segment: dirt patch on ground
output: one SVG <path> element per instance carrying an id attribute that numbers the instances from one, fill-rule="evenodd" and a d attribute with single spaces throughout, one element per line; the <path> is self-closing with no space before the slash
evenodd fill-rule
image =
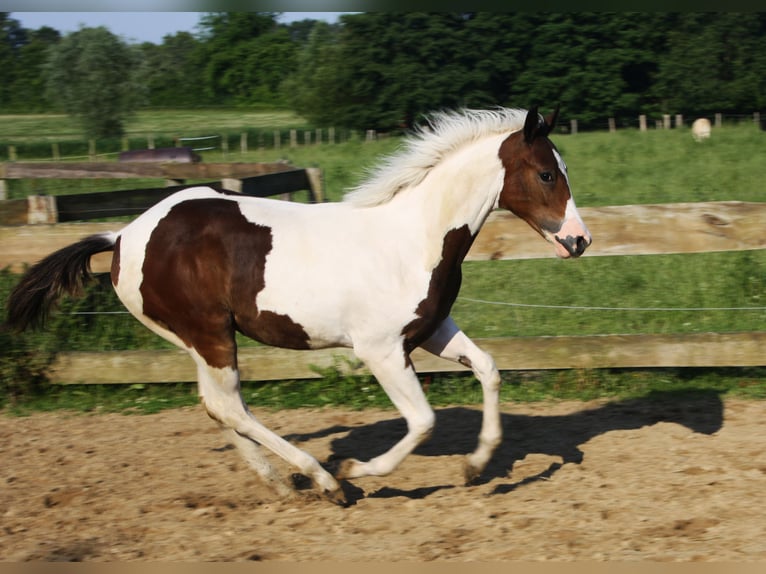
<path id="1" fill-rule="evenodd" d="M 766 560 L 766 421 L 766 402 L 722 401 L 716 394 L 664 395 L 614 403 L 503 404 L 504 442 L 478 485 L 466 487 L 461 482 L 462 456 L 474 448 L 481 412 L 473 406 L 438 409 L 434 437 L 389 477 L 356 479 L 346 487 L 354 503 L 346 509 L 309 497 L 281 501 L 263 486 L 200 408 L 176 410 L 148 416 L 43 414 L 22 418 L 0 416 L 0 522 L 0 560 L 96 561 L 391 560 Z M 395 411 L 294 410 L 279 412 L 253 409 L 264 423 L 322 460 L 334 455 L 368 458 L 387 449 L 405 430 Z"/>

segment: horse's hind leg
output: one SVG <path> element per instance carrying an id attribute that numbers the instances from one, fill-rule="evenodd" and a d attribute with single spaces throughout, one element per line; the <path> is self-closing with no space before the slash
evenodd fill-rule
<path id="1" fill-rule="evenodd" d="M 242 400 L 239 390 L 239 375 L 236 368 L 228 367 L 218 368 L 209 366 L 201 356 L 193 352 L 198 368 L 199 391 L 204 405 L 208 413 L 212 418 L 245 440 L 234 442 L 247 461 L 256 463 L 253 468 L 266 472 L 265 479 L 270 482 L 274 480 L 276 475 L 270 465 L 266 467 L 262 466 L 260 453 L 252 446 L 262 445 L 299 469 L 301 473 L 311 478 L 318 487 L 331 499 L 338 502 L 343 502 L 340 485 L 312 456 L 296 447 L 261 424 L 250 412 Z M 253 441 L 256 445 L 250 445 L 247 441 Z"/>
<path id="2" fill-rule="evenodd" d="M 438 356 L 470 367 L 483 387 L 483 419 L 477 448 L 467 456 L 464 470 L 466 482 L 470 483 L 478 477 L 486 466 L 496 448 L 502 440 L 502 428 L 500 419 L 499 404 L 500 375 L 491 356 L 482 350 L 461 331 L 449 316 L 428 340 L 420 346 L 424 349 Z"/>

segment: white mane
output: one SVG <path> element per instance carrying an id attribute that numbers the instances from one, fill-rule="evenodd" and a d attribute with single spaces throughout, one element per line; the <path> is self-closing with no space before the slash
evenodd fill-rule
<path id="1" fill-rule="evenodd" d="M 467 110 L 440 112 L 430 115 L 425 126 L 420 126 L 413 134 L 406 139 L 401 150 L 385 159 L 382 164 L 373 170 L 367 180 L 349 191 L 342 200 L 361 207 L 369 207 L 386 203 L 401 190 L 416 185 L 422 181 L 433 167 L 445 158 L 448 154 L 461 146 L 487 136 L 517 131 L 522 128 L 526 115 L 526 110 L 499 108 L 492 110 Z"/>

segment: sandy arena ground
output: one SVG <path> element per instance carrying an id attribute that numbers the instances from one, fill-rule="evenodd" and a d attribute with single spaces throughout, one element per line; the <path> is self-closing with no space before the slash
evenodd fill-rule
<path id="1" fill-rule="evenodd" d="M 200 407 L 139 416 L 56 413 L 17 418 L 0 415 L 0 561 L 231 561 L 558 560 L 763 561 L 766 557 L 766 402 L 727 400 L 705 393 L 618 402 L 503 404 L 504 441 L 479 485 L 464 487 L 461 480 L 461 457 L 473 448 L 480 423 L 478 408 L 439 408 L 434 436 L 389 477 L 356 479 L 344 487 L 353 504 L 345 509 L 307 495 L 283 501 L 264 488 Z M 277 412 L 253 409 L 261 421 L 322 460 L 334 455 L 368 458 L 388 448 L 405 431 L 403 422 L 394 411 L 296 410 Z"/>

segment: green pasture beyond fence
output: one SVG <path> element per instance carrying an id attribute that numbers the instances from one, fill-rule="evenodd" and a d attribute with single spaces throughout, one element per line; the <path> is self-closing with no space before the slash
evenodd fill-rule
<path id="1" fill-rule="evenodd" d="M 251 129 L 230 133 L 173 136 L 165 134 L 155 135 L 128 136 L 121 138 L 86 140 L 79 138 L 65 139 L 49 142 L 39 142 L 0 143 L 0 161 L 49 161 L 116 159 L 122 151 L 187 146 L 198 152 L 216 152 L 224 158 L 233 159 L 238 155 L 246 154 L 251 151 L 308 145 L 341 143 L 362 138 L 369 140 L 378 138 L 378 134 L 371 130 L 365 132 L 341 129 L 314 129 L 304 128 L 272 129 L 267 130 Z"/>
<path id="2" fill-rule="evenodd" d="M 239 129 L 187 128 L 182 132 L 133 133 L 121 138 L 90 140 L 74 135 L 61 134 L 57 136 L 50 136 L 42 133 L 37 137 L 26 134 L 22 137 L 4 135 L 0 129 L 0 161 L 46 161 L 111 159 L 128 150 L 183 146 L 188 146 L 200 152 L 216 152 L 231 160 L 236 154 L 243 155 L 251 151 L 310 145 L 342 143 L 352 140 L 372 141 L 380 137 L 397 136 L 404 132 L 378 134 L 375 130 L 354 130 L 338 128 L 316 128 L 306 124 L 296 124 L 292 127 L 285 126 L 261 128 L 243 127 Z M 685 118 L 679 114 L 665 114 L 655 117 L 641 115 L 634 118 L 606 118 L 596 125 L 604 131 L 614 132 L 620 129 L 635 129 L 640 130 L 689 128 L 694 118 Z M 752 114 L 726 115 L 715 113 L 710 119 L 715 128 L 744 124 L 763 125 L 760 111 Z M 564 119 L 559 122 L 558 133 L 563 134 L 579 134 L 577 119 Z M 215 112 L 205 112 L 205 116 L 215 117 Z"/>

